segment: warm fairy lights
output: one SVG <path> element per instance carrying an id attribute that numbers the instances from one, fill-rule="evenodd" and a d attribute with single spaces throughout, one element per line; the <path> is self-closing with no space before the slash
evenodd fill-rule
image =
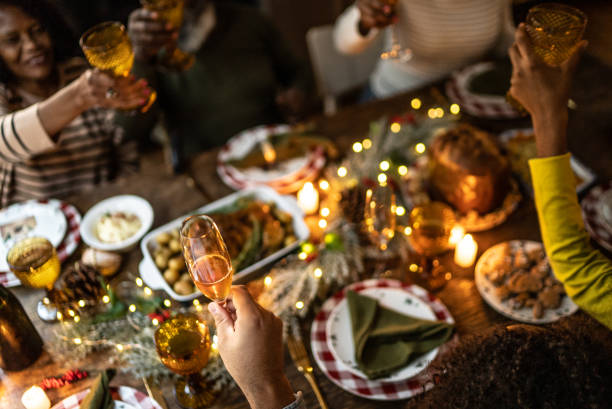
<path id="1" fill-rule="evenodd" d="M 135 312 L 136 310 L 136 306 L 133 304 L 131 304 L 128 308 L 130 312 Z"/>
<path id="2" fill-rule="evenodd" d="M 145 295 L 148 296 L 152 295 L 152 291 L 149 287 L 145 287 L 144 290 Z"/>
<path id="3" fill-rule="evenodd" d="M 48 305 L 50 304 L 50 301 L 48 297 L 43 297 L 43 304 Z"/>
<path id="4" fill-rule="evenodd" d="M 74 310 L 70 309 L 68 310 L 68 314 L 70 317 L 74 317 L 75 315 L 75 314 Z"/>
<path id="5" fill-rule="evenodd" d="M 419 109 L 422 105 L 422 103 L 420 99 L 418 98 L 413 98 L 411 101 L 411 107 L 416 110 L 417 109 Z"/>
<path id="6" fill-rule="evenodd" d="M 398 173 L 400 176 L 404 176 L 408 173 L 408 169 L 407 166 L 403 165 L 402 165 L 398 167 Z"/>
<path id="7" fill-rule="evenodd" d="M 193 300 L 193 305 L 196 306 L 200 305 L 200 301 L 196 299 Z"/>
<path id="8" fill-rule="evenodd" d="M 313 274 L 315 278 L 319 278 L 321 277 L 323 273 L 321 268 L 316 268 L 313 272 Z"/>
<path id="9" fill-rule="evenodd" d="M 329 208 L 325 207 L 324 207 L 320 209 L 320 215 L 323 217 L 327 217 L 329 216 L 331 212 Z"/>
<path id="10" fill-rule="evenodd" d="M 153 318 L 152 321 L 151 321 L 154 326 L 158 326 L 159 324 L 159 320 L 157 318 Z"/>
<path id="11" fill-rule="evenodd" d="M 407 226 L 406 228 L 405 226 L 404 233 L 407 237 L 408 236 L 412 234 L 412 228 L 410 226 Z"/>
<path id="12" fill-rule="evenodd" d="M 368 138 L 367 138 L 363 140 L 362 143 L 363 148 L 366 150 L 370 149 L 372 146 L 372 141 Z"/>
<path id="13" fill-rule="evenodd" d="M 74 317 L 74 322 L 77 323 L 80 321 L 80 317 L 78 315 Z"/>
<path id="14" fill-rule="evenodd" d="M 390 167 L 390 163 L 386 160 L 384 160 L 380 162 L 379 167 L 382 171 L 387 171 Z"/>
<path id="15" fill-rule="evenodd" d="M 436 112 L 434 108 L 429 108 L 427 112 L 428 117 L 432 119 L 435 119 L 436 117 Z"/>
<path id="16" fill-rule="evenodd" d="M 272 277 L 270 276 L 266 276 L 264 280 L 264 285 L 268 287 L 272 284 Z"/>
<path id="17" fill-rule="evenodd" d="M 110 301 L 110 297 L 108 295 L 104 295 L 102 298 L 103 303 L 109 303 Z"/>
<path id="18" fill-rule="evenodd" d="M 135 279 L 137 286 L 141 287 L 143 284 L 143 280 L 139 277 Z"/>
<path id="19" fill-rule="evenodd" d="M 117 343 L 116 348 L 119 352 L 121 352 L 125 349 L 124 348 L 122 344 L 118 344 Z"/>
<path id="20" fill-rule="evenodd" d="M 413 263 L 409 266 L 409 270 L 412 272 L 417 272 L 419 268 L 418 265 Z"/>
<path id="21" fill-rule="evenodd" d="M 415 151 L 419 154 L 423 154 L 425 152 L 426 148 L 425 144 L 423 143 L 419 143 L 415 145 Z"/>
<path id="22" fill-rule="evenodd" d="M 85 307 L 86 304 L 84 300 L 79 300 L 78 302 L 78 306 L 82 308 Z"/>
<path id="23" fill-rule="evenodd" d="M 357 153 L 361 152 L 363 150 L 363 146 L 361 142 L 355 142 L 352 146 L 353 151 Z"/>
<path id="24" fill-rule="evenodd" d="M 318 226 L 322 229 L 326 228 L 328 224 L 326 220 L 324 219 L 320 219 L 318 223 Z"/>
<path id="25" fill-rule="evenodd" d="M 459 114 L 460 110 L 460 106 L 458 104 L 454 103 L 453 105 L 452 103 L 449 109 L 451 113 L 455 115 Z"/>
<path id="26" fill-rule="evenodd" d="M 398 216 L 402 216 L 406 213 L 406 209 L 402 206 L 397 206 L 395 210 L 395 214 Z"/>
<path id="27" fill-rule="evenodd" d="M 308 258 L 308 254 L 305 252 L 303 251 L 298 254 L 298 258 L 301 260 L 306 260 Z"/>
<path id="28" fill-rule="evenodd" d="M 326 180 L 323 179 L 319 181 L 319 185 L 320 189 L 325 191 L 329 189 L 329 182 Z"/>
<path id="29" fill-rule="evenodd" d="M 345 177 L 348 173 L 346 167 L 342 166 L 338 168 L 337 173 L 339 177 Z"/>
<path id="30" fill-rule="evenodd" d="M 387 180 L 387 175 L 383 173 L 380 173 L 377 178 L 378 181 L 380 185 L 386 184 Z"/>
<path id="31" fill-rule="evenodd" d="M 170 308 L 172 305 L 172 303 L 170 299 L 165 299 L 164 302 L 163 301 L 165 307 Z"/>
<path id="32" fill-rule="evenodd" d="M 395 122 L 390 125 L 390 129 L 393 133 L 397 133 L 400 132 L 401 128 L 401 125 L 399 123 Z"/>
<path id="33" fill-rule="evenodd" d="M 80 338 L 74 338 L 73 340 L 74 344 L 78 345 L 82 344 L 82 339 Z"/>
<path id="34" fill-rule="evenodd" d="M 301 301 L 297 301 L 295 305 L 295 306 L 297 309 L 301 309 L 304 308 L 304 303 Z"/>
<path id="35" fill-rule="evenodd" d="M 56 314 L 57 319 L 60 321 L 61 321 L 63 317 L 62 313 L 58 311 Z"/>

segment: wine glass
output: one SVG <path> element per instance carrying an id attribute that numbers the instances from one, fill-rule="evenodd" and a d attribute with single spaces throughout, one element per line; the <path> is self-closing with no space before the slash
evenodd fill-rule
<path id="1" fill-rule="evenodd" d="M 169 23 L 175 28 L 179 28 L 183 22 L 184 4 L 184 0 L 141 0 L 142 6 L 146 9 L 158 13 L 162 19 Z M 195 60 L 194 56 L 181 50 L 177 47 L 171 52 L 166 51 L 165 56 L 158 62 L 162 65 L 167 68 L 178 71 L 185 71 L 192 67 Z"/>
<path id="2" fill-rule="evenodd" d="M 30 237 L 18 241 L 9 251 L 7 255 L 7 263 L 10 269 L 20 280 L 23 285 L 34 288 L 44 288 L 46 291 L 46 297 L 38 303 L 37 311 L 40 318 L 44 321 L 51 322 L 57 320 L 57 310 L 49 304 L 50 293 L 61 272 L 61 265 L 55 249 L 52 244 L 47 239 L 40 237 Z"/>
<path id="3" fill-rule="evenodd" d="M 132 69 L 134 61 L 134 55 L 131 42 L 128 36 L 124 25 L 118 22 L 103 22 L 87 30 L 80 38 L 80 45 L 90 65 L 108 73 L 116 77 L 127 77 Z M 146 112 L 154 102 L 157 96 L 156 92 L 152 91 L 144 105 L 140 107 L 135 107 L 131 109 L 140 109 L 141 112 Z M 109 89 L 108 97 L 112 97 L 114 90 Z"/>
<path id="4" fill-rule="evenodd" d="M 526 31 L 530 38 L 535 53 L 549 66 L 559 66 L 569 58 L 582 38 L 587 24 L 587 17 L 583 12 L 576 8 L 567 5 L 554 3 L 544 3 L 533 7 L 529 10 L 526 20 Z M 509 94 L 507 94 L 507 101 L 518 110 L 525 112 L 524 107 Z"/>
<path id="5" fill-rule="evenodd" d="M 192 278 L 198 289 L 211 300 L 220 303 L 224 303 L 231 290 L 233 271 L 231 260 L 224 241 L 214 221 L 209 217 L 203 214 L 189 217 L 183 221 L 180 231 L 180 237 L 184 258 Z"/>
<path id="6" fill-rule="evenodd" d="M 206 323 L 193 314 L 179 314 L 174 317 L 163 322 L 156 331 L 154 337 L 157 353 L 162 363 L 173 372 L 183 376 L 175 384 L 175 396 L 180 406 L 188 409 L 202 408 L 211 404 L 215 397 L 213 393 L 207 390 L 207 385 L 200 372 L 208 363 L 211 345 L 209 331 Z"/>
<path id="7" fill-rule="evenodd" d="M 438 288 L 444 285 L 446 279 L 441 275 L 442 269 L 438 260 L 433 257 L 450 250 L 450 240 L 451 232 L 455 224 L 455 212 L 447 205 L 440 202 L 432 202 L 413 208 L 410 214 L 409 221 L 412 233 L 408 236 L 410 244 L 414 251 L 422 257 L 421 262 L 422 278 L 426 280 L 429 287 L 433 289 Z"/>
<path id="8" fill-rule="evenodd" d="M 380 54 L 380 58 L 384 60 L 391 59 L 398 59 L 404 63 L 408 62 L 412 57 L 412 50 L 408 48 L 403 48 L 399 42 L 396 31 L 396 23 L 390 27 L 391 33 L 391 39 L 392 43 L 390 49 L 384 51 Z M 397 5 L 398 0 L 384 0 L 384 3 L 393 8 Z"/>
<path id="9" fill-rule="evenodd" d="M 396 224 L 396 199 L 395 194 L 390 186 L 385 184 L 367 190 L 366 193 L 364 213 L 364 221 L 365 227 L 371 242 L 382 252 L 386 251 L 390 242 L 393 238 L 395 234 Z"/>

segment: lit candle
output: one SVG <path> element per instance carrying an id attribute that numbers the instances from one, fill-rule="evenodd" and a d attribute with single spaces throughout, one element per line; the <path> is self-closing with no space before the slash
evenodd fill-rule
<path id="1" fill-rule="evenodd" d="M 465 235 L 465 231 L 463 227 L 459 225 L 457 225 L 452 228 L 451 233 L 449 239 L 449 244 L 454 248 L 461 240 L 464 236 Z"/>
<path id="2" fill-rule="evenodd" d="M 269 165 L 273 164 L 276 160 L 276 152 L 274 148 L 271 143 L 266 140 L 262 140 L 261 143 L 262 152 L 263 152 L 264 159 L 268 165 Z"/>
<path id="3" fill-rule="evenodd" d="M 297 193 L 297 199 L 299 207 L 307 214 L 311 214 L 315 213 L 318 209 L 319 205 L 319 196 L 318 192 L 314 187 L 314 186 L 311 182 L 307 182 Z"/>
<path id="4" fill-rule="evenodd" d="M 456 264 L 462 267 L 469 267 L 473 265 L 475 261 L 477 253 L 478 247 L 477 243 L 473 239 L 472 235 L 467 234 L 460 240 L 456 247 L 454 256 L 454 260 Z"/>
<path id="5" fill-rule="evenodd" d="M 38 386 L 33 386 L 25 391 L 21 399 L 22 403 L 26 409 L 49 409 L 51 405 L 50 401 L 43 389 Z"/>

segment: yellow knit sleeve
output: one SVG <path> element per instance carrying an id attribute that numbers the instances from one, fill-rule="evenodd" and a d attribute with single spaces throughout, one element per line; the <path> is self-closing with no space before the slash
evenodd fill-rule
<path id="1" fill-rule="evenodd" d="M 584 228 L 581 211 L 575 190 L 574 175 L 570 165 L 570 154 L 544 158 L 529 160 L 536 204 L 544 245 L 555 275 L 563 284 L 567 293 L 578 306 L 612 330 L 612 261 L 591 246 L 589 236 Z"/>

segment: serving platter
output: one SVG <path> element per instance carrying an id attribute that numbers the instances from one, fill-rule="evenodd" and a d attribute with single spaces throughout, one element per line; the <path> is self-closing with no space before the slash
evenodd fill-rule
<path id="1" fill-rule="evenodd" d="M 143 258 L 139 265 L 140 274 L 144 282 L 151 288 L 164 291 L 174 299 L 180 301 L 190 301 L 202 295 L 197 289 L 193 294 L 183 295 L 176 293 L 169 284 L 165 281 L 162 273 L 154 263 L 153 252 L 157 245 L 155 238 L 158 234 L 171 231 L 179 228 L 186 217 L 195 214 L 209 214 L 217 212 L 232 205 L 242 198 L 251 198 L 269 203 L 273 203 L 281 210 L 291 215 L 294 232 L 297 240 L 287 246 L 239 271 L 234 272 L 233 281 L 245 280 L 249 275 L 275 260 L 279 259 L 297 248 L 301 242 L 308 239 L 310 232 L 304 220 L 304 214 L 293 197 L 289 196 L 282 196 L 272 189 L 267 187 L 255 187 L 240 191 L 208 204 L 159 227 L 148 233 L 141 242 L 141 249 Z"/>

